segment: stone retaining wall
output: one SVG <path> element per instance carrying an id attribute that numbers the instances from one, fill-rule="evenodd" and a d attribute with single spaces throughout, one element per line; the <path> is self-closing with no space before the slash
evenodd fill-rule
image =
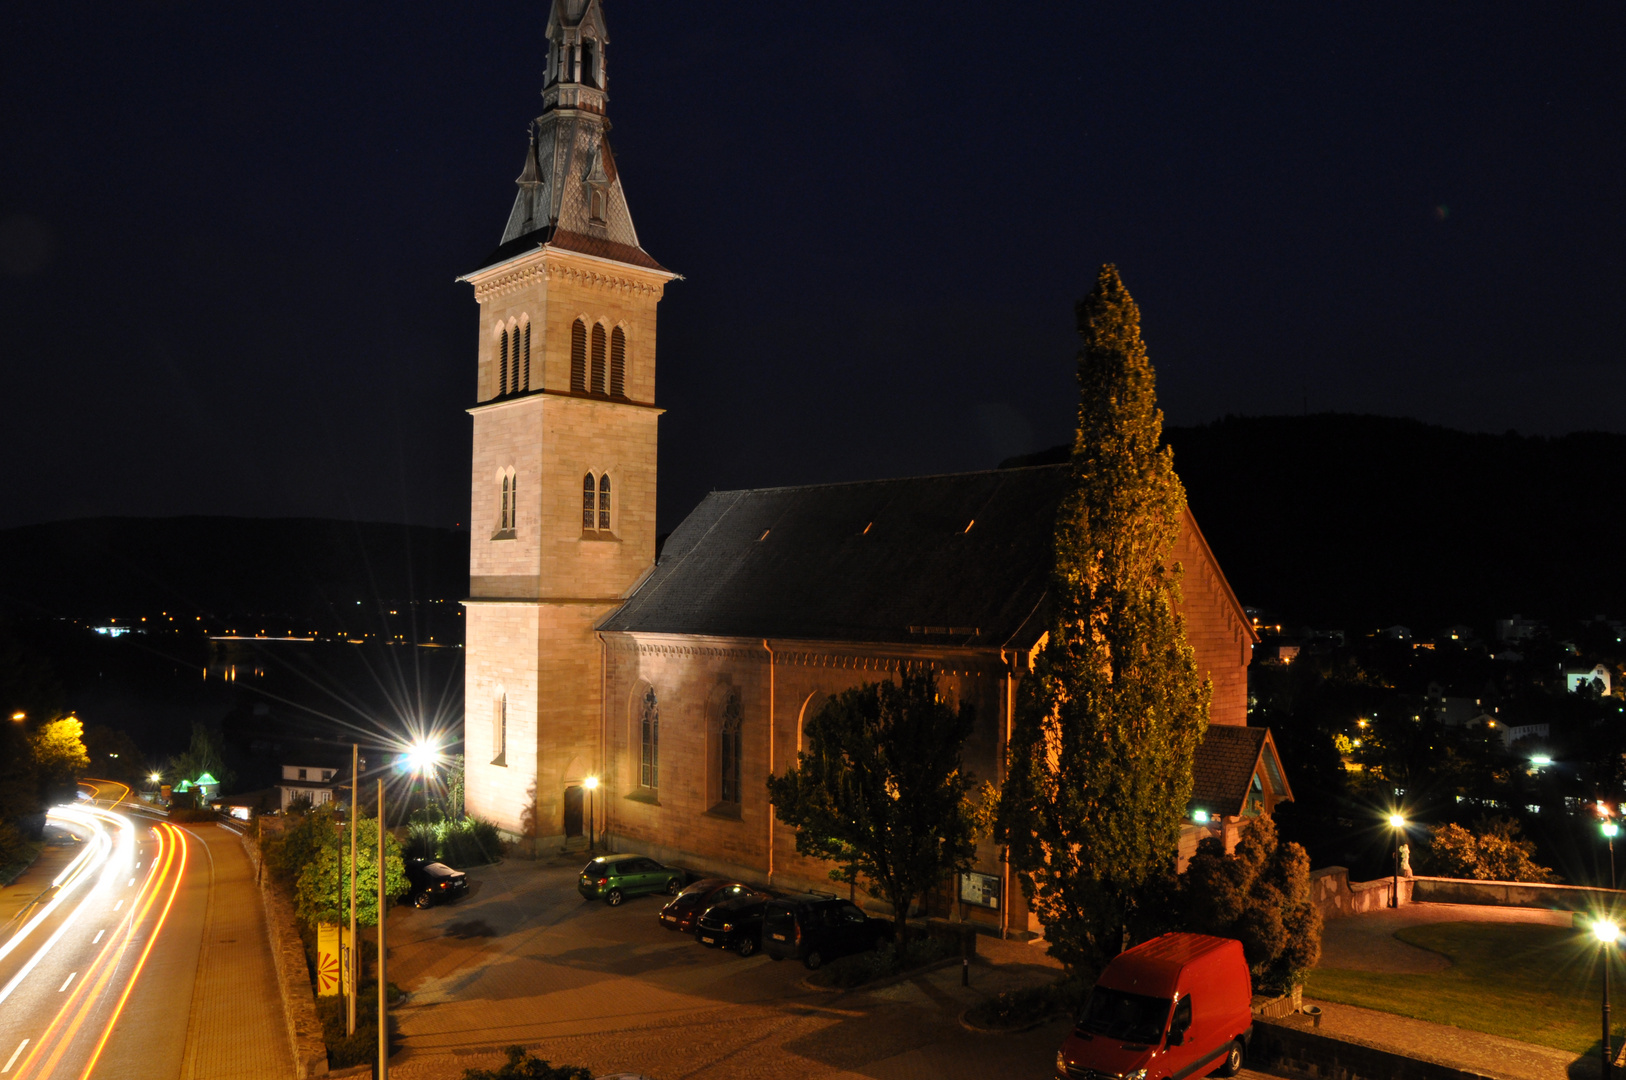
<path id="1" fill-rule="evenodd" d="M 246 834 L 242 839 L 255 865 L 263 903 L 270 949 L 279 982 L 289 1038 L 298 1079 L 328 1076 L 328 1061 L 322 1026 L 316 1010 L 304 946 L 298 932 L 292 905 L 259 869 L 259 852 Z"/>
<path id="2" fill-rule="evenodd" d="M 1620 909 L 1626 899 L 1626 892 L 1585 886 L 1470 880 L 1433 877 L 1416 877 L 1411 894 L 1413 899 L 1422 902 L 1528 907 L 1567 911 L 1599 911 Z"/>
<path id="3" fill-rule="evenodd" d="M 1255 1023 L 1248 1055 L 1250 1065 L 1264 1066 L 1288 1075 L 1316 1080 L 1491 1080 L 1483 1074 L 1419 1058 L 1404 1056 L 1356 1041 L 1334 1037 L 1260 1020 Z"/>
<path id="4" fill-rule="evenodd" d="M 1310 876 L 1311 900 L 1318 907 L 1324 919 L 1341 917 L 1388 907 L 1393 890 L 1393 879 L 1388 877 L 1366 882 L 1349 882 L 1347 868 L 1334 866 L 1313 871 Z M 1399 902 L 1404 905 L 1414 899 L 1413 884 L 1418 878 L 1401 877 L 1399 881 Z"/>

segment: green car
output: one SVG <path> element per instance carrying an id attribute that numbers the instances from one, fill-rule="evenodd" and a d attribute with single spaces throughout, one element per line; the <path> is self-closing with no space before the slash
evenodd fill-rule
<path id="1" fill-rule="evenodd" d="M 687 881 L 685 871 L 664 866 L 650 858 L 634 854 L 599 856 L 585 866 L 579 877 L 578 890 L 585 899 L 602 899 L 611 906 L 617 906 L 627 897 L 659 892 L 676 895 Z"/>

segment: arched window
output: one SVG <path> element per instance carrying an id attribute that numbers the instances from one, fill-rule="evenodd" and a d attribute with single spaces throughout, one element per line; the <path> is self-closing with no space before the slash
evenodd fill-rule
<path id="1" fill-rule="evenodd" d="M 622 327 L 618 326 L 612 331 L 610 349 L 610 383 L 609 392 L 611 396 L 625 397 L 625 366 L 626 336 Z"/>
<path id="2" fill-rule="evenodd" d="M 507 394 L 508 384 L 509 358 L 509 335 L 505 328 L 500 334 L 500 353 L 499 394 Z"/>
<path id="3" fill-rule="evenodd" d="M 606 376 L 606 339 L 605 330 L 602 324 L 595 323 L 592 329 L 591 378 L 590 388 L 594 393 L 607 393 Z"/>
<path id="4" fill-rule="evenodd" d="M 499 692 L 494 704 L 493 725 L 493 765 L 506 766 L 506 742 L 507 697 L 505 692 Z"/>
<path id="5" fill-rule="evenodd" d="M 597 526 L 600 531 L 608 532 L 611 528 L 611 483 L 610 476 L 606 473 L 600 477 L 598 485 L 598 522 Z"/>
<path id="6" fill-rule="evenodd" d="M 580 318 L 573 323 L 571 341 L 571 391 L 583 392 L 587 390 L 587 332 L 586 325 Z"/>
<path id="7" fill-rule="evenodd" d="M 531 332 L 531 324 L 527 321 L 523 328 L 523 376 L 519 383 L 519 388 L 527 390 L 530 388 Z"/>
<path id="8" fill-rule="evenodd" d="M 514 477 L 510 474 L 504 473 L 500 481 L 501 489 L 498 533 L 512 532 L 514 526 Z"/>
<path id="9" fill-rule="evenodd" d="M 659 785 L 659 725 L 658 700 L 653 687 L 649 687 L 642 698 L 640 716 L 640 763 L 639 784 L 641 788 L 656 791 Z"/>
<path id="10" fill-rule="evenodd" d="M 742 730 L 742 716 L 738 694 L 731 692 L 724 706 L 719 735 L 719 794 L 721 802 L 737 804 L 741 801 Z"/>
<path id="11" fill-rule="evenodd" d="M 596 486 L 594 475 L 590 472 L 584 475 L 583 485 L 582 520 L 584 531 L 595 530 Z"/>

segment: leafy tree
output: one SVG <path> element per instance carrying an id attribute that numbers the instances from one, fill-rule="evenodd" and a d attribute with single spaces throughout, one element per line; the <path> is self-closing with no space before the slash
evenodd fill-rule
<path id="1" fill-rule="evenodd" d="M 325 816 L 332 826 L 318 835 L 319 841 L 313 856 L 299 870 L 295 888 L 296 911 L 300 919 L 309 924 L 323 922 L 347 924 L 350 916 L 349 890 L 350 828 L 330 815 Z M 358 925 L 373 926 L 378 923 L 378 827 L 376 818 L 359 818 L 357 822 L 356 911 Z M 399 846 L 395 839 L 385 833 L 385 885 L 388 898 L 398 898 L 409 891 Z"/>
<path id="2" fill-rule="evenodd" d="M 182 779 L 193 781 L 206 772 L 212 775 L 220 785 L 222 792 L 229 790 L 236 780 L 235 772 L 227 766 L 223 741 L 219 733 L 203 722 L 193 722 L 191 740 L 187 751 L 171 759 L 170 770 L 178 781 Z"/>
<path id="3" fill-rule="evenodd" d="M 592 1073 L 587 1068 L 567 1066 L 552 1066 L 548 1061 L 535 1057 L 519 1046 L 510 1046 L 506 1050 L 508 1061 L 497 1070 L 466 1069 L 463 1080 L 592 1080 Z"/>
<path id="4" fill-rule="evenodd" d="M 1481 819 L 1477 824 L 1478 835 L 1450 822 L 1435 828 L 1428 853 L 1428 868 L 1440 876 L 1481 880 L 1544 883 L 1558 882 L 1561 878 L 1550 869 L 1534 862 L 1535 844 L 1520 838 L 1520 826 L 1509 818 Z"/>
<path id="5" fill-rule="evenodd" d="M 998 826 L 1031 907 L 1045 926 L 1051 954 L 1073 970 L 1118 952 L 1138 893 L 1173 870 L 1181 821 L 1191 792 L 1191 760 L 1207 724 L 1210 686 L 1200 678 L 1178 613 L 1180 568 L 1169 561 L 1182 524 L 1186 498 L 1168 449 L 1160 446 L 1162 418 L 1155 401 L 1155 378 L 1140 337 L 1138 309 L 1110 264 L 1102 268 L 1093 291 L 1079 304 L 1078 423 L 1071 457 L 1072 481 L 1057 516 L 1050 625 L 1030 675 L 1021 681 Z"/>
<path id="6" fill-rule="evenodd" d="M 89 763 L 89 771 L 97 776 L 136 786 L 143 780 L 146 772 L 142 752 L 126 732 L 97 724 L 85 730 L 83 740 Z"/>
<path id="7" fill-rule="evenodd" d="M 29 735 L 24 725 L 0 718 L 0 822 L 8 822 L 17 827 L 27 837 L 37 839 L 43 834 L 45 806 L 38 766 L 34 757 Z"/>
<path id="8" fill-rule="evenodd" d="M 904 671 L 899 682 L 885 681 L 849 689 L 826 703 L 804 730 L 808 748 L 783 776 L 768 778 L 769 797 L 780 820 L 797 829 L 796 842 L 800 853 L 839 864 L 832 878 L 851 882 L 862 874 L 894 908 L 898 954 L 903 955 L 907 914 L 913 901 L 971 863 L 978 825 L 970 775 L 962 769 L 961 748 L 974 727 L 973 709 L 965 702 L 956 709 L 939 691 L 934 670 Z"/>
<path id="9" fill-rule="evenodd" d="M 88 770 L 90 763 L 83 740 L 83 724 L 75 717 L 70 715 L 46 722 L 35 731 L 31 739 L 32 751 L 42 778 L 49 787 L 70 787 Z"/>
<path id="10" fill-rule="evenodd" d="M 1284 993 L 1301 981 L 1319 959 L 1323 919 L 1310 897 L 1308 856 L 1300 844 L 1280 843 L 1274 823 L 1267 817 L 1254 818 L 1242 830 L 1233 855 L 1227 856 L 1219 839 L 1203 838 L 1181 879 L 1180 902 L 1187 930 L 1241 940 L 1246 958 L 1259 985 Z"/>

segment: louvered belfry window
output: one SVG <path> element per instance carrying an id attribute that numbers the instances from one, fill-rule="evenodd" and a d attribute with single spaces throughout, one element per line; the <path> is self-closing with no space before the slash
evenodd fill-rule
<path id="1" fill-rule="evenodd" d="M 598 529 L 607 532 L 611 529 L 611 480 L 607 473 L 599 478 L 598 493 Z"/>
<path id="2" fill-rule="evenodd" d="M 610 381 L 609 392 L 611 396 L 625 397 L 625 363 L 626 341 L 624 330 L 618 326 L 612 331 L 610 349 Z"/>
<path id="3" fill-rule="evenodd" d="M 500 339 L 500 355 L 499 394 L 506 394 L 508 387 L 509 355 L 509 336 L 506 329 L 501 332 Z"/>
<path id="4" fill-rule="evenodd" d="M 573 323 L 571 342 L 571 391 L 582 392 L 587 391 L 587 330 L 584 322 L 579 319 Z"/>
<path id="5" fill-rule="evenodd" d="M 528 321 L 523 327 L 523 377 L 519 381 L 519 389 L 529 389 L 530 383 L 531 337 L 531 326 Z"/>
<path id="6" fill-rule="evenodd" d="M 595 529 L 596 491 L 595 477 L 589 472 L 584 477 L 583 485 L 582 520 L 584 532 Z"/>
<path id="7" fill-rule="evenodd" d="M 592 331 L 591 370 L 591 383 L 590 388 L 594 393 L 607 393 L 606 378 L 606 338 L 603 324 L 594 324 Z"/>

